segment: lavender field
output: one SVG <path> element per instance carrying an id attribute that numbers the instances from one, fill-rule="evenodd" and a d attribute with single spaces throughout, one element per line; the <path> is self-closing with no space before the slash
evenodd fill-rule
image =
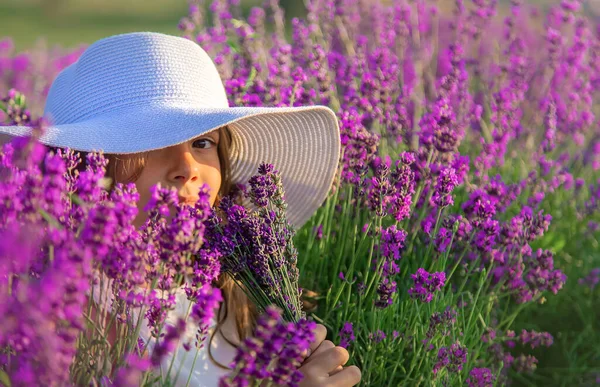
<path id="1" fill-rule="evenodd" d="M 591 15 L 589 3 L 577 0 L 556 0 L 539 9 L 540 2 L 481 0 L 306 0 L 306 16 L 288 21 L 276 0 L 243 12 L 238 0 L 192 1 L 177 27 L 180 35 L 196 42 L 212 56 L 224 81 L 230 106 L 286 106 L 327 105 L 338 115 L 342 152 L 334 184 L 322 208 L 299 230 L 278 229 L 288 254 L 295 256 L 307 320 L 300 320 L 296 337 L 270 308 L 262 315 L 255 339 L 259 350 L 245 352 L 244 363 L 222 385 L 255 385 L 260 366 L 282 379 L 274 385 L 292 385 L 296 363 L 283 370 L 260 364 L 260 348 L 269 347 L 269 339 L 297 344 L 299 357 L 313 321 L 327 326 L 329 340 L 349 350 L 350 363 L 362 369 L 361 386 L 600 386 L 600 24 Z M 169 191 L 157 188 L 148 209 L 154 221 L 137 230 L 132 224 L 139 196 L 133 185 L 120 185 L 106 192 L 106 158 L 93 152 L 82 158 L 70 150 L 55 152 L 26 137 L 0 150 L 0 386 L 117 385 L 172 385 L 176 370 L 165 377 L 155 369 L 186 326 L 164 327 L 164 315 L 173 305 L 133 291 L 142 277 L 173 292 L 189 265 L 195 276 L 190 317 L 205 332 L 221 295 L 215 283 L 225 254 L 199 242 L 218 228 L 205 201 L 180 212 L 172 221 L 161 220 L 162 206 L 172 205 Z M 60 71 L 77 60 L 84 48 L 73 50 L 56 47 L 16 52 L 11 36 L 0 37 L 0 125 L 45 125 L 40 118 L 50 85 Z M 111 348 L 105 340 L 106 320 L 90 314 L 85 296 L 100 272 L 117 282 L 121 298 L 119 344 Z M 264 165 L 250 185 L 253 204 L 284 211 L 278 175 Z M 136 309 L 151 314 L 157 343 L 153 354 L 137 339 L 141 323 L 129 324 Z M 232 228 L 239 208 L 223 200 L 222 207 Z M 268 326 L 288 332 L 277 338 Z M 100 326 L 91 337 L 86 334 L 93 325 Z"/>

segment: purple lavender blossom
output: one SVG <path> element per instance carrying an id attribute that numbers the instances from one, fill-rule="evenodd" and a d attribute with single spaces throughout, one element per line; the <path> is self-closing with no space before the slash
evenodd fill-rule
<path id="1" fill-rule="evenodd" d="M 378 286 L 377 291 L 378 298 L 374 304 L 379 308 L 386 308 L 392 304 L 392 295 L 397 291 L 397 285 L 393 278 L 399 273 L 398 261 L 401 259 L 400 252 L 403 248 L 406 237 L 406 232 L 398 229 L 394 224 L 388 228 L 382 230 L 380 249 L 383 261 L 381 281 Z"/>
<path id="2" fill-rule="evenodd" d="M 452 239 L 452 231 L 444 227 L 440 227 L 434 241 L 435 247 L 438 252 L 446 252 L 450 243 Z"/>
<path id="3" fill-rule="evenodd" d="M 396 282 L 388 278 L 384 278 L 380 283 L 377 289 L 377 293 L 378 297 L 375 302 L 375 306 L 379 308 L 385 308 L 389 306 L 393 303 L 392 296 L 397 290 L 397 286 Z"/>
<path id="4" fill-rule="evenodd" d="M 593 291 L 596 286 L 600 283 L 600 268 L 594 268 L 589 272 L 587 276 L 584 277 L 579 279 L 578 284 L 583 285 L 588 287 Z"/>
<path id="5" fill-rule="evenodd" d="M 272 165 L 266 164 L 262 164 L 259 168 L 259 175 L 254 176 L 249 180 L 250 192 L 251 192 L 250 197 L 255 205 L 259 207 L 266 207 L 270 199 L 274 196 L 277 190 L 277 187 L 272 177 L 274 173 L 278 173 L 274 169 Z"/>
<path id="6" fill-rule="evenodd" d="M 441 170 L 440 174 L 437 181 L 432 198 L 432 202 L 439 207 L 445 207 L 454 203 L 451 193 L 458 184 L 458 179 L 455 172 L 454 168 L 449 167 Z"/>
<path id="7" fill-rule="evenodd" d="M 354 325 L 350 322 L 345 322 L 342 328 L 339 333 L 340 339 L 339 347 L 340 346 L 347 349 L 349 345 L 350 345 L 350 343 L 354 342 L 355 338 L 353 326 Z"/>
<path id="8" fill-rule="evenodd" d="M 197 323 L 198 329 L 196 348 L 202 348 L 208 333 L 208 329 L 215 316 L 215 312 L 218 308 L 220 303 L 223 299 L 220 289 L 206 285 L 187 296 L 196 302 L 195 303 L 190 314 L 193 321 Z"/>
<path id="9" fill-rule="evenodd" d="M 112 382 L 112 385 L 116 387 L 121 386 L 126 386 L 139 385 L 142 380 L 142 374 L 150 369 L 151 363 L 148 359 L 140 357 L 136 354 L 129 354 L 125 356 L 125 363 L 126 365 L 118 369 Z"/>
<path id="10" fill-rule="evenodd" d="M 495 382 L 496 378 L 492 373 L 490 369 L 486 368 L 473 368 L 470 372 L 466 382 L 469 387 L 493 387 Z"/>
<path id="11" fill-rule="evenodd" d="M 271 381 L 279 385 L 297 386 L 303 376 L 298 370 L 303 359 L 303 355 L 314 339 L 315 322 L 301 320 L 296 323 L 282 321 L 281 313 L 277 308 L 267 307 L 264 314 L 259 318 L 254 336 L 246 339 L 238 349 L 234 360 L 231 365 L 233 369 L 232 373 L 220 379 L 219 386 L 231 386 L 248 385 L 249 381 L 266 380 Z M 270 366 L 274 358 L 279 360 L 274 368 Z"/>
<path id="12" fill-rule="evenodd" d="M 512 364 L 517 372 L 522 373 L 531 373 L 536 370 L 538 361 L 534 356 L 530 355 L 521 354 L 521 355 L 515 358 Z"/>
<path id="13" fill-rule="evenodd" d="M 439 333 L 443 336 L 448 336 L 450 333 L 452 327 L 456 321 L 457 312 L 449 307 L 447 307 L 445 311 L 441 313 L 439 312 L 435 312 L 431 315 L 428 329 L 426 333 L 426 337 L 423 341 L 424 345 L 428 343 Z"/>
<path id="14" fill-rule="evenodd" d="M 153 349 L 151 357 L 151 364 L 156 367 L 160 365 L 162 361 L 166 356 L 174 351 L 178 342 L 186 329 L 186 321 L 180 317 L 176 322 L 175 325 L 167 324 L 165 334 Z"/>
<path id="15" fill-rule="evenodd" d="M 381 343 L 386 338 L 386 334 L 382 331 L 378 329 L 374 332 L 370 332 L 368 336 L 369 340 L 373 341 L 376 344 Z"/>
<path id="16" fill-rule="evenodd" d="M 404 247 L 404 243 L 406 239 L 407 234 L 404 230 L 396 228 L 395 224 L 385 229 L 382 229 L 381 236 L 380 253 L 381 251 L 382 256 L 398 261 L 401 257 L 400 252 Z"/>
<path id="17" fill-rule="evenodd" d="M 447 369 L 451 373 L 456 373 L 462 370 L 463 366 L 466 362 L 468 352 L 466 347 L 462 346 L 459 342 L 456 342 L 449 347 L 441 347 L 438 352 L 436 365 L 434 365 L 433 372 L 436 376 L 443 368 Z"/>
<path id="18" fill-rule="evenodd" d="M 368 177 L 366 183 L 368 194 L 367 199 L 368 207 L 374 212 L 376 216 L 382 217 L 386 215 L 387 204 L 387 198 L 392 192 L 391 184 L 389 179 L 391 160 L 388 156 L 384 159 L 377 157 L 371 162 L 374 173 L 374 177 Z"/>
<path id="19" fill-rule="evenodd" d="M 408 290 L 409 294 L 412 298 L 417 299 L 423 302 L 428 303 L 432 301 L 435 292 L 441 289 L 445 283 L 446 277 L 444 272 L 436 272 L 431 274 L 422 268 L 419 268 L 416 273 L 411 275 L 411 276 L 415 285 Z"/>
<path id="20" fill-rule="evenodd" d="M 547 332 L 537 332 L 533 330 L 529 331 L 523 330 L 519 336 L 520 341 L 524 345 L 529 345 L 533 349 L 540 346 L 549 347 L 553 344 L 553 338 L 551 334 Z"/>

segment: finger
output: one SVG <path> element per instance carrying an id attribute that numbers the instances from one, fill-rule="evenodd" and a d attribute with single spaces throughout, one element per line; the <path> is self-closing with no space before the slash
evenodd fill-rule
<path id="1" fill-rule="evenodd" d="M 343 365 L 348 361 L 349 355 L 346 349 L 338 346 L 326 350 L 314 357 L 313 361 L 303 366 L 318 375 L 328 374 L 336 369 L 338 366 Z"/>
<path id="2" fill-rule="evenodd" d="M 349 386 L 353 386 L 359 383 L 361 379 L 361 372 L 359 368 L 353 365 L 352 366 L 346 367 L 329 378 L 329 385 Z"/>
<path id="3" fill-rule="evenodd" d="M 332 376 L 336 374 L 344 369 L 344 367 L 340 365 L 336 369 L 329 373 L 329 376 Z"/>
<path id="4" fill-rule="evenodd" d="M 327 350 L 335 347 L 334 343 L 328 340 L 324 340 L 321 344 L 312 354 L 312 355 L 305 360 L 304 364 L 306 364 L 314 360 L 315 357 Z"/>
<path id="5" fill-rule="evenodd" d="M 313 331 L 315 335 L 315 340 L 310 343 L 309 349 L 302 354 L 303 359 L 309 358 L 325 339 L 327 334 L 327 330 L 325 326 L 321 324 L 317 324 Z"/>
<path id="6" fill-rule="evenodd" d="M 321 324 L 317 324 L 315 330 L 314 328 L 315 340 L 311 343 L 310 347 L 310 351 L 308 352 L 312 353 L 318 348 L 325 339 L 327 334 L 327 330 L 325 326 Z"/>

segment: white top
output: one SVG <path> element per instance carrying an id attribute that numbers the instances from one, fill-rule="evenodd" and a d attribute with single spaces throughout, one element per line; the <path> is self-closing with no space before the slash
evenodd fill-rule
<path id="1" fill-rule="evenodd" d="M 164 357 L 161 367 L 162 374 L 165 378 L 172 360 L 173 362 L 170 376 L 173 381 L 179 370 L 179 375 L 174 385 L 178 387 L 186 386 L 189 375 L 193 373 L 188 386 L 211 387 L 218 386 L 219 379 L 230 372 L 214 364 L 208 354 L 209 339 L 214 329 L 214 319 L 204 343 L 204 348 L 197 350 L 195 346 L 195 338 L 198 327 L 191 318 L 187 318 L 187 329 L 179 341 L 175 351 Z M 224 365 L 228 365 L 233 361 L 235 354 L 235 348 L 225 340 L 219 331 L 212 340 L 211 353 L 218 362 Z M 185 318 L 191 303 L 187 298 L 183 287 L 176 290 L 176 301 L 175 308 L 168 312 L 165 324 L 174 325 L 179 317 Z M 221 329 L 230 341 L 238 338 L 232 313 L 228 313 L 228 317 Z M 148 320 L 144 317 L 140 331 L 140 336 L 146 343 L 150 337 L 150 330 L 148 326 Z M 100 305 L 99 298 L 100 285 L 94 285 L 94 300 Z M 112 296 L 112 292 L 103 291 L 103 302 L 110 309 L 111 302 L 108 301 L 108 293 Z M 148 345 L 148 352 L 151 353 L 156 339 L 152 339 Z M 191 343 L 191 348 L 188 353 L 183 347 L 183 343 Z M 139 308 L 134 308 L 134 321 L 138 320 Z M 109 281 L 104 277 L 104 288 L 110 290 Z M 198 355 L 194 364 L 194 358 L 198 350 Z M 159 370 L 153 372 L 158 375 Z M 165 326 L 162 332 L 166 332 Z"/>

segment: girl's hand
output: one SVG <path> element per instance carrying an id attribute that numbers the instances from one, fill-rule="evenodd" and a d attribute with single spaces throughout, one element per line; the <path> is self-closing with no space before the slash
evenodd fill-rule
<path id="1" fill-rule="evenodd" d="M 361 372 L 357 366 L 343 367 L 349 359 L 349 355 L 346 349 L 342 347 L 336 346 L 329 340 L 323 340 L 326 336 L 326 328 L 322 325 L 318 323 L 315 333 L 315 340 L 311 346 L 311 352 L 299 370 L 304 376 L 299 387 L 323 386 L 334 387 L 348 387 L 353 386 L 359 383 L 361 379 Z"/>

